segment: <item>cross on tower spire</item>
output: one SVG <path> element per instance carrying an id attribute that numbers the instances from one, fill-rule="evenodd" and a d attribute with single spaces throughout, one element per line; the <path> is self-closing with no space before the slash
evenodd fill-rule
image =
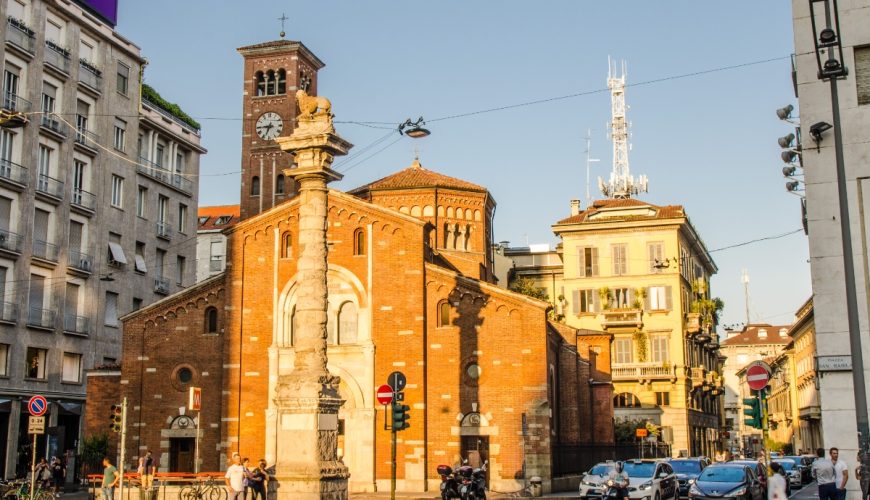
<path id="1" fill-rule="evenodd" d="M 286 36 L 285 29 L 285 21 L 289 19 L 290 18 L 286 17 L 285 13 L 282 12 L 282 16 L 280 18 L 276 18 L 280 21 L 281 21 L 282 28 L 281 29 L 280 36 L 282 39 Z"/>

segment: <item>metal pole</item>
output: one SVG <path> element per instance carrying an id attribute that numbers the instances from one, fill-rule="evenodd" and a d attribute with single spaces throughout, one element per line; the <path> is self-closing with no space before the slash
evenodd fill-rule
<path id="1" fill-rule="evenodd" d="M 199 448 L 200 438 L 201 416 L 201 411 L 197 412 L 196 427 L 195 450 L 195 458 L 194 471 L 198 474 L 200 470 L 199 455 L 200 451 Z"/>
<path id="2" fill-rule="evenodd" d="M 35 479 L 36 461 L 37 439 L 37 434 L 33 433 L 33 444 L 31 454 L 32 454 L 31 479 L 30 498 L 33 499 L 35 492 Z"/>
<path id="3" fill-rule="evenodd" d="M 126 426 L 127 426 L 126 418 L 127 414 L 127 398 L 125 397 L 122 402 L 122 420 L 120 442 L 121 449 L 120 452 L 120 456 L 118 468 L 120 479 L 119 487 L 120 498 L 124 499 L 124 473 L 125 451 Z"/>
<path id="4" fill-rule="evenodd" d="M 396 484 L 396 471 L 397 467 L 396 460 L 396 453 L 397 437 L 396 432 L 395 425 L 393 425 L 391 431 L 391 485 L 390 496 L 391 500 L 395 500 Z"/>

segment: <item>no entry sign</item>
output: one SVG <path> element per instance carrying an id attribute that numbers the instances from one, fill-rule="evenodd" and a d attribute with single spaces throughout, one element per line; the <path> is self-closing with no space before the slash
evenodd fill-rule
<path id="1" fill-rule="evenodd" d="M 393 399 L 393 392 L 392 388 L 388 385 L 382 385 L 378 387 L 376 393 L 376 397 L 379 403 L 383 405 L 387 405 L 391 403 Z"/>
<path id="2" fill-rule="evenodd" d="M 44 415 L 47 410 L 48 406 L 46 399 L 41 395 L 36 395 L 29 399 L 28 406 L 28 410 L 32 416 L 40 416 Z"/>
<path id="3" fill-rule="evenodd" d="M 748 385 L 751 389 L 756 391 L 764 389 L 768 385 L 770 378 L 770 370 L 766 363 L 760 362 L 755 362 L 747 368 L 746 376 Z"/>

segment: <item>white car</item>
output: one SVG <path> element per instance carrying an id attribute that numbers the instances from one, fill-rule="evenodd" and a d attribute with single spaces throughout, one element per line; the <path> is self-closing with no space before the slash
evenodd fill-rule
<path id="1" fill-rule="evenodd" d="M 591 468 L 581 479 L 579 490 L 579 495 L 581 499 L 602 497 L 604 488 L 603 483 L 605 483 L 609 475 L 615 469 L 615 462 L 602 462 Z"/>
<path id="2" fill-rule="evenodd" d="M 676 476 L 671 466 L 666 461 L 648 459 L 646 460 L 633 460 L 624 462 L 624 469 L 629 477 L 629 496 L 631 500 L 679 500 L 679 490 Z"/>

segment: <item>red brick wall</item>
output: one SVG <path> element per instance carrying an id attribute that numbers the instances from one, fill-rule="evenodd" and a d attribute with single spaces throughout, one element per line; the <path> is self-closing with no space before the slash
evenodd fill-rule
<path id="1" fill-rule="evenodd" d="M 120 403 L 122 398 L 119 394 L 121 375 L 120 369 L 106 370 L 95 370 L 87 371 L 87 382 L 86 391 L 87 409 L 84 415 L 83 434 L 85 439 L 107 434 L 109 438 L 109 454 L 114 458 L 118 451 L 119 438 L 117 433 L 110 430 L 110 424 L 111 406 Z"/>

